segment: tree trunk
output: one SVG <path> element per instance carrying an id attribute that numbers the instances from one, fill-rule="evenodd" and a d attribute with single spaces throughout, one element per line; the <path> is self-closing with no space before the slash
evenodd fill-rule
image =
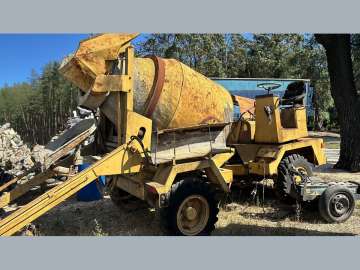
<path id="1" fill-rule="evenodd" d="M 335 106 L 337 110 L 339 119 L 341 140 L 340 151 L 340 156 L 335 168 L 343 169 L 353 171 L 360 171 L 360 98 L 356 90 L 354 81 L 351 54 L 350 34 L 317 34 L 315 36 L 317 41 L 322 44 L 326 51 L 331 88 L 331 94 L 334 100 Z"/>
<path id="2" fill-rule="evenodd" d="M 312 103 L 313 101 L 314 115 L 313 119 L 314 121 L 314 130 L 319 131 L 321 131 L 322 127 L 322 122 L 320 118 L 319 100 L 319 95 L 316 88 L 314 88 L 313 99 Z"/>

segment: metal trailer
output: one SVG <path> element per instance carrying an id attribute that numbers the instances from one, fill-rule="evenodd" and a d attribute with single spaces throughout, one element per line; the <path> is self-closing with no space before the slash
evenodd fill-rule
<path id="1" fill-rule="evenodd" d="M 343 222 L 350 218 L 355 208 L 356 200 L 360 200 L 360 183 L 354 181 L 344 182 L 326 182 L 319 178 L 312 176 L 310 177 L 293 167 L 291 169 L 291 178 L 288 180 L 292 182 L 285 191 L 292 198 L 296 200 L 297 204 L 304 202 L 317 202 L 320 215 L 326 221 L 330 223 L 338 223 Z"/>

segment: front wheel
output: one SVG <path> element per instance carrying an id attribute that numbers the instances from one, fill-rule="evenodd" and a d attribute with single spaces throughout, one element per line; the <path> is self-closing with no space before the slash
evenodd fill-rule
<path id="1" fill-rule="evenodd" d="M 300 172 L 308 176 L 312 176 L 313 172 L 312 171 L 312 166 L 303 156 L 296 154 L 291 154 L 291 155 L 284 157 L 281 161 L 278 168 L 278 176 L 275 182 L 275 189 L 277 197 L 282 201 L 291 203 L 296 202 L 294 198 L 296 194 L 294 194 L 294 190 L 292 189 L 293 181 L 290 172 L 291 167 L 293 167 Z"/>
<path id="2" fill-rule="evenodd" d="M 187 178 L 178 182 L 173 185 L 169 195 L 169 205 L 167 208 L 161 209 L 161 216 L 162 222 L 165 226 L 172 234 L 189 236 L 202 235 L 209 235 L 214 230 L 217 219 L 217 215 L 219 211 L 218 202 L 215 198 L 215 194 L 210 185 L 207 183 L 195 178 Z"/>

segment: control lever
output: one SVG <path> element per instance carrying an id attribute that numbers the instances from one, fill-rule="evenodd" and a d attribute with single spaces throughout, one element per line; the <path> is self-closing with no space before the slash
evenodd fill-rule
<path id="1" fill-rule="evenodd" d="M 270 125 L 272 121 L 272 114 L 274 110 L 273 110 L 272 106 L 264 106 L 264 111 L 268 118 L 268 119 Z"/>

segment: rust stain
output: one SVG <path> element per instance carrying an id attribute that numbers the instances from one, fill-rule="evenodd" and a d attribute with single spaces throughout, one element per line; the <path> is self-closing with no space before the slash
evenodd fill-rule
<path id="1" fill-rule="evenodd" d="M 165 80 L 165 66 L 164 61 L 162 58 L 154 56 L 148 56 L 148 58 L 151 58 L 154 62 L 155 68 L 155 72 L 153 85 L 146 102 L 145 105 L 144 115 L 150 118 L 153 114 L 160 98 Z"/>

